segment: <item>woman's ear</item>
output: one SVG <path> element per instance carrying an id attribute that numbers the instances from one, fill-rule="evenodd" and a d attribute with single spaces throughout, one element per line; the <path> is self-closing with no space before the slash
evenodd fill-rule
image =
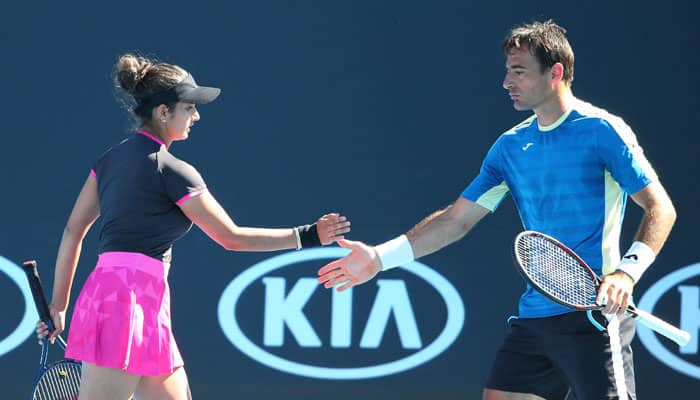
<path id="1" fill-rule="evenodd" d="M 163 123 L 167 121 L 168 108 L 166 104 L 161 104 L 156 107 L 153 108 L 152 113 L 152 119 Z"/>

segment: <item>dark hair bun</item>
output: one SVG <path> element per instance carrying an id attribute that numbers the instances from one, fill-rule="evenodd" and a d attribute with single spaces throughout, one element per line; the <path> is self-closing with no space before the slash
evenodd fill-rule
<path id="1" fill-rule="evenodd" d="M 144 78 L 154 64 L 152 61 L 146 58 L 130 54 L 125 54 L 119 57 L 116 67 L 116 78 L 117 82 L 122 89 L 134 97 L 139 97 L 136 89 L 138 85 Z"/>

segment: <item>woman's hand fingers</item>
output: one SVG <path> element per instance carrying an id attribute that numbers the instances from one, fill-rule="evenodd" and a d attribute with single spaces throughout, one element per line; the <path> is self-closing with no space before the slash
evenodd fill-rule
<path id="1" fill-rule="evenodd" d="M 39 344 L 43 344 L 43 339 L 48 338 L 49 342 L 53 344 L 57 338 L 64 330 L 65 312 L 58 309 L 52 304 L 49 307 L 52 325 L 55 329 L 50 333 L 48 324 L 41 320 L 36 323 L 36 333 Z"/>
<path id="2" fill-rule="evenodd" d="M 36 327 L 36 333 L 39 345 L 43 344 L 43 339 L 49 335 L 49 332 L 47 324 L 42 321 L 38 321 Z"/>
<path id="3" fill-rule="evenodd" d="M 327 245 L 344 238 L 344 235 L 349 232 L 351 224 L 346 217 L 336 213 L 331 213 L 323 216 L 317 220 L 317 232 L 322 245 Z"/>

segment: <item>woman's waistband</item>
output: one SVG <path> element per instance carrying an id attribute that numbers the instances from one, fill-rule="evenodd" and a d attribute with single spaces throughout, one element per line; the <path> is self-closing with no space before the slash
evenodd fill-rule
<path id="1" fill-rule="evenodd" d="M 140 253 L 130 252 L 104 252 L 99 254 L 97 264 L 95 268 L 110 267 L 124 267 L 137 270 L 142 271 L 156 277 L 160 277 L 167 278 L 170 266 L 170 262 L 165 262 Z"/>

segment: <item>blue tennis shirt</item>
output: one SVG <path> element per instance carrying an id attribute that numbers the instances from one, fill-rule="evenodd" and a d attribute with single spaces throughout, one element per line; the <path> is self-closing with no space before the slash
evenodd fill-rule
<path id="1" fill-rule="evenodd" d="M 619 239 L 627 196 L 635 193 L 658 178 L 643 154 L 633 132 L 622 119 L 590 104 L 577 99 L 570 110 L 550 126 L 540 126 L 534 115 L 502 134 L 487 153 L 478 175 L 462 193 L 462 197 L 477 203 L 493 212 L 509 192 L 512 195 L 525 229 L 539 231 L 556 238 L 578 253 L 599 275 L 611 272 L 620 258 Z M 571 311 L 545 298 L 528 285 L 519 302 L 519 316 L 525 318 L 545 317 Z"/>

